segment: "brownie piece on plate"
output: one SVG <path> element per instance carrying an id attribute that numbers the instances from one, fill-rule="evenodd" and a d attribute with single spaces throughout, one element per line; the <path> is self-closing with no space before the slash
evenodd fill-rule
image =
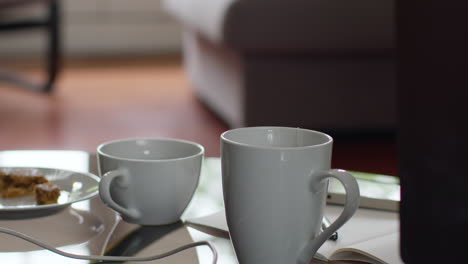
<path id="1" fill-rule="evenodd" d="M 35 198 L 37 203 L 41 205 L 48 204 L 56 204 L 60 195 L 60 191 L 59 187 L 51 182 L 46 182 L 48 183 L 44 183 L 36 185 L 34 191 L 35 189 Z"/>

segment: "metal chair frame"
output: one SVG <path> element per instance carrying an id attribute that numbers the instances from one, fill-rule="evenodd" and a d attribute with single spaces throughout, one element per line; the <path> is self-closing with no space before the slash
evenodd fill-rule
<path id="1" fill-rule="evenodd" d="M 41 29 L 45 29 L 48 36 L 48 43 L 46 53 L 46 70 L 47 76 L 44 83 L 35 83 L 29 80 L 25 76 L 12 72 L 0 71 L 0 81 L 4 81 L 30 90 L 47 93 L 52 91 L 59 71 L 61 58 L 60 35 L 60 30 L 59 26 L 60 22 L 60 16 L 58 0 L 51 0 L 46 3 L 48 6 L 48 14 L 43 18 L 21 19 L 0 23 L 0 32 L 10 32 L 22 30 Z"/>

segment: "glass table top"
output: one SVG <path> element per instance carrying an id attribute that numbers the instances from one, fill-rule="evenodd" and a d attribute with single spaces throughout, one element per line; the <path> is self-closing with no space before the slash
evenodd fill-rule
<path id="1" fill-rule="evenodd" d="M 164 252 L 195 241 L 209 240 L 216 248 L 219 255 L 218 263 L 228 264 L 237 262 L 229 240 L 203 233 L 184 224 L 185 219 L 207 215 L 217 212 L 223 208 L 220 167 L 219 158 L 205 158 L 198 188 L 191 202 L 184 213 L 180 222 L 163 226 L 141 226 L 124 222 L 116 213 L 104 205 L 98 196 L 88 200 L 74 203 L 63 209 L 45 216 L 30 218 L 10 220 L 0 220 L 0 226 L 19 231 L 64 251 L 76 254 L 86 255 L 145 256 L 153 255 Z M 52 168 L 84 172 L 90 172 L 97 175 L 97 161 L 94 154 L 81 151 L 63 150 L 16 150 L 12 151 L 0 151 L 0 167 L 33 167 Z M 89 261 L 66 258 L 15 237 L 0 233 L 0 259 L 2 263 L 20 264 L 31 263 L 90 263 Z M 189 249 L 167 258 L 143 263 L 185 263 L 189 264 L 210 263 L 212 255 L 208 247 L 202 246 L 195 249 Z"/>

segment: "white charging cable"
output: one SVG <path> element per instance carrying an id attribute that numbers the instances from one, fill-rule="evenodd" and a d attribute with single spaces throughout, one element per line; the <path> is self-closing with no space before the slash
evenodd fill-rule
<path id="1" fill-rule="evenodd" d="M 3 233 L 18 237 L 45 249 L 49 250 L 57 254 L 67 257 L 75 259 L 91 260 L 100 261 L 116 261 L 120 262 L 129 261 L 149 261 L 161 259 L 170 256 L 187 249 L 190 248 L 204 245 L 209 247 L 213 255 L 213 259 L 212 264 L 217 264 L 218 255 L 215 247 L 211 243 L 207 241 L 203 241 L 187 244 L 164 253 L 158 255 L 143 257 L 110 256 L 86 255 L 80 255 L 68 253 L 48 245 L 29 236 L 19 232 L 6 228 L 0 227 L 0 233 Z"/>

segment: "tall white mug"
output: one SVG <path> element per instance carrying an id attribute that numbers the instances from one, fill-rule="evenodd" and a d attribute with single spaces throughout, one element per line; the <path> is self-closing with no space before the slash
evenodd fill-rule
<path id="1" fill-rule="evenodd" d="M 248 127 L 226 131 L 221 136 L 223 194 L 229 231 L 235 252 L 240 264 L 257 264 L 261 263 L 276 264 L 309 264 L 319 247 L 340 227 L 353 216 L 359 204 L 359 190 L 355 177 L 343 170 L 331 169 L 332 138 L 328 135 L 320 132 L 298 128 L 278 127 Z M 346 188 L 346 201 L 343 212 L 328 228 L 321 232 L 321 226 L 326 199 L 329 177 L 338 179 Z"/>

